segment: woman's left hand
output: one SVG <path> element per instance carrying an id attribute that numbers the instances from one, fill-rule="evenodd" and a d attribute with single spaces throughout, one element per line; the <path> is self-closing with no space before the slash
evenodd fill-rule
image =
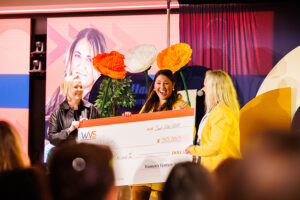
<path id="1" fill-rule="evenodd" d="M 89 120 L 86 118 L 81 118 L 79 121 L 81 122 L 85 120 Z"/>
<path id="2" fill-rule="evenodd" d="M 178 110 L 185 109 L 187 106 L 188 105 L 187 102 L 182 102 L 180 105 L 172 109 L 174 110 Z"/>
<path id="3" fill-rule="evenodd" d="M 123 115 L 121 116 L 130 117 L 132 116 L 132 113 L 128 111 L 121 114 Z"/>

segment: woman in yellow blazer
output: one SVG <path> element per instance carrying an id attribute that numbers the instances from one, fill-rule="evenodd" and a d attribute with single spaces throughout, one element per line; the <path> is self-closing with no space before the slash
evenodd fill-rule
<path id="1" fill-rule="evenodd" d="M 214 170 L 222 161 L 230 157 L 235 158 L 241 158 L 240 147 L 239 115 L 239 105 L 236 92 L 230 77 L 226 72 L 219 70 L 208 71 L 205 78 L 203 91 L 205 92 L 205 97 L 206 113 L 199 125 L 198 136 L 200 145 L 191 145 L 186 149 L 186 153 L 189 153 L 194 156 L 199 156 L 201 160 L 200 163 L 210 171 Z"/>
<path id="2" fill-rule="evenodd" d="M 170 70 L 159 70 L 156 74 L 152 83 L 149 88 L 148 95 L 146 102 L 140 112 L 141 113 L 149 113 L 170 110 L 175 110 L 187 108 L 189 107 L 186 102 L 182 100 L 181 95 L 177 93 L 177 88 L 175 76 L 173 74 Z M 162 190 L 163 184 L 161 183 L 151 183 L 147 184 L 132 185 L 132 200 L 148 200 L 150 195 L 155 198 L 157 198 Z M 131 114 L 130 112 L 126 112 L 123 116 L 130 116 Z"/>

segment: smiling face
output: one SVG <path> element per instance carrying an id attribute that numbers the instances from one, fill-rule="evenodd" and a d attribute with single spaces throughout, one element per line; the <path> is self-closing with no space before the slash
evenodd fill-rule
<path id="1" fill-rule="evenodd" d="M 75 79 L 73 82 L 71 87 L 69 88 L 68 93 L 68 98 L 71 100 L 77 101 L 81 99 L 82 99 L 83 94 L 83 90 L 81 80 L 79 79 Z"/>
<path id="2" fill-rule="evenodd" d="M 174 85 L 170 79 L 164 75 L 159 75 L 156 79 L 154 85 L 154 90 L 158 96 L 160 101 L 165 101 L 171 96 Z"/>
<path id="3" fill-rule="evenodd" d="M 93 69 L 92 59 L 94 56 L 93 50 L 89 43 L 86 39 L 81 39 L 77 44 L 74 50 L 74 52 L 72 58 L 72 66 L 71 64 L 72 75 L 78 75 L 82 81 L 82 85 L 84 90 L 89 89 L 91 88 L 94 82 Z"/>

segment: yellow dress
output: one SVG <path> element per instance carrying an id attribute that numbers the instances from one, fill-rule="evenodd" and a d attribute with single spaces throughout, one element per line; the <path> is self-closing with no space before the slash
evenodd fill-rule
<path id="1" fill-rule="evenodd" d="M 163 188 L 163 183 L 150 183 L 148 184 L 142 184 L 130 185 L 133 187 L 145 186 L 151 188 L 151 192 L 150 196 L 155 197 L 153 198 L 158 198 L 158 192 L 161 192 Z M 175 108 L 179 106 L 180 104 L 184 102 L 181 97 L 173 104 L 173 108 Z M 144 106 L 143 106 L 140 112 L 141 113 L 143 112 L 144 108 Z M 154 109 L 153 107 L 150 112 L 149 110 L 149 113 L 152 113 Z M 187 105 L 186 108 L 188 108 L 191 106 Z"/>
<path id="2" fill-rule="evenodd" d="M 223 103 L 219 103 L 213 110 L 210 114 L 204 127 L 201 136 L 201 145 L 195 145 L 190 148 L 190 153 L 194 156 L 201 156 L 201 164 L 209 170 L 212 171 L 224 160 L 231 157 L 234 158 L 241 158 L 240 147 L 240 138 L 239 121 L 234 115 L 231 109 Z"/>

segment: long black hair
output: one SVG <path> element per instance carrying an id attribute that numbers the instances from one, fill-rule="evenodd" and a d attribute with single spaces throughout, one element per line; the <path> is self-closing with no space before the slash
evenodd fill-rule
<path id="1" fill-rule="evenodd" d="M 176 82 L 176 79 L 171 70 L 159 70 L 155 75 L 154 79 L 148 91 L 148 96 L 146 101 L 145 106 L 142 112 L 142 113 L 146 113 L 150 112 L 153 108 L 155 109 L 158 107 L 159 103 L 159 98 L 154 89 L 155 82 L 157 78 L 159 75 L 163 75 L 167 77 L 174 85 L 174 90 L 173 88 L 172 93 L 169 98 L 168 96 L 167 102 L 162 105 L 160 109 L 160 111 L 165 110 L 172 110 L 173 106 L 173 104 L 177 101 L 180 96 L 181 95 L 177 93 L 178 90 Z"/>

